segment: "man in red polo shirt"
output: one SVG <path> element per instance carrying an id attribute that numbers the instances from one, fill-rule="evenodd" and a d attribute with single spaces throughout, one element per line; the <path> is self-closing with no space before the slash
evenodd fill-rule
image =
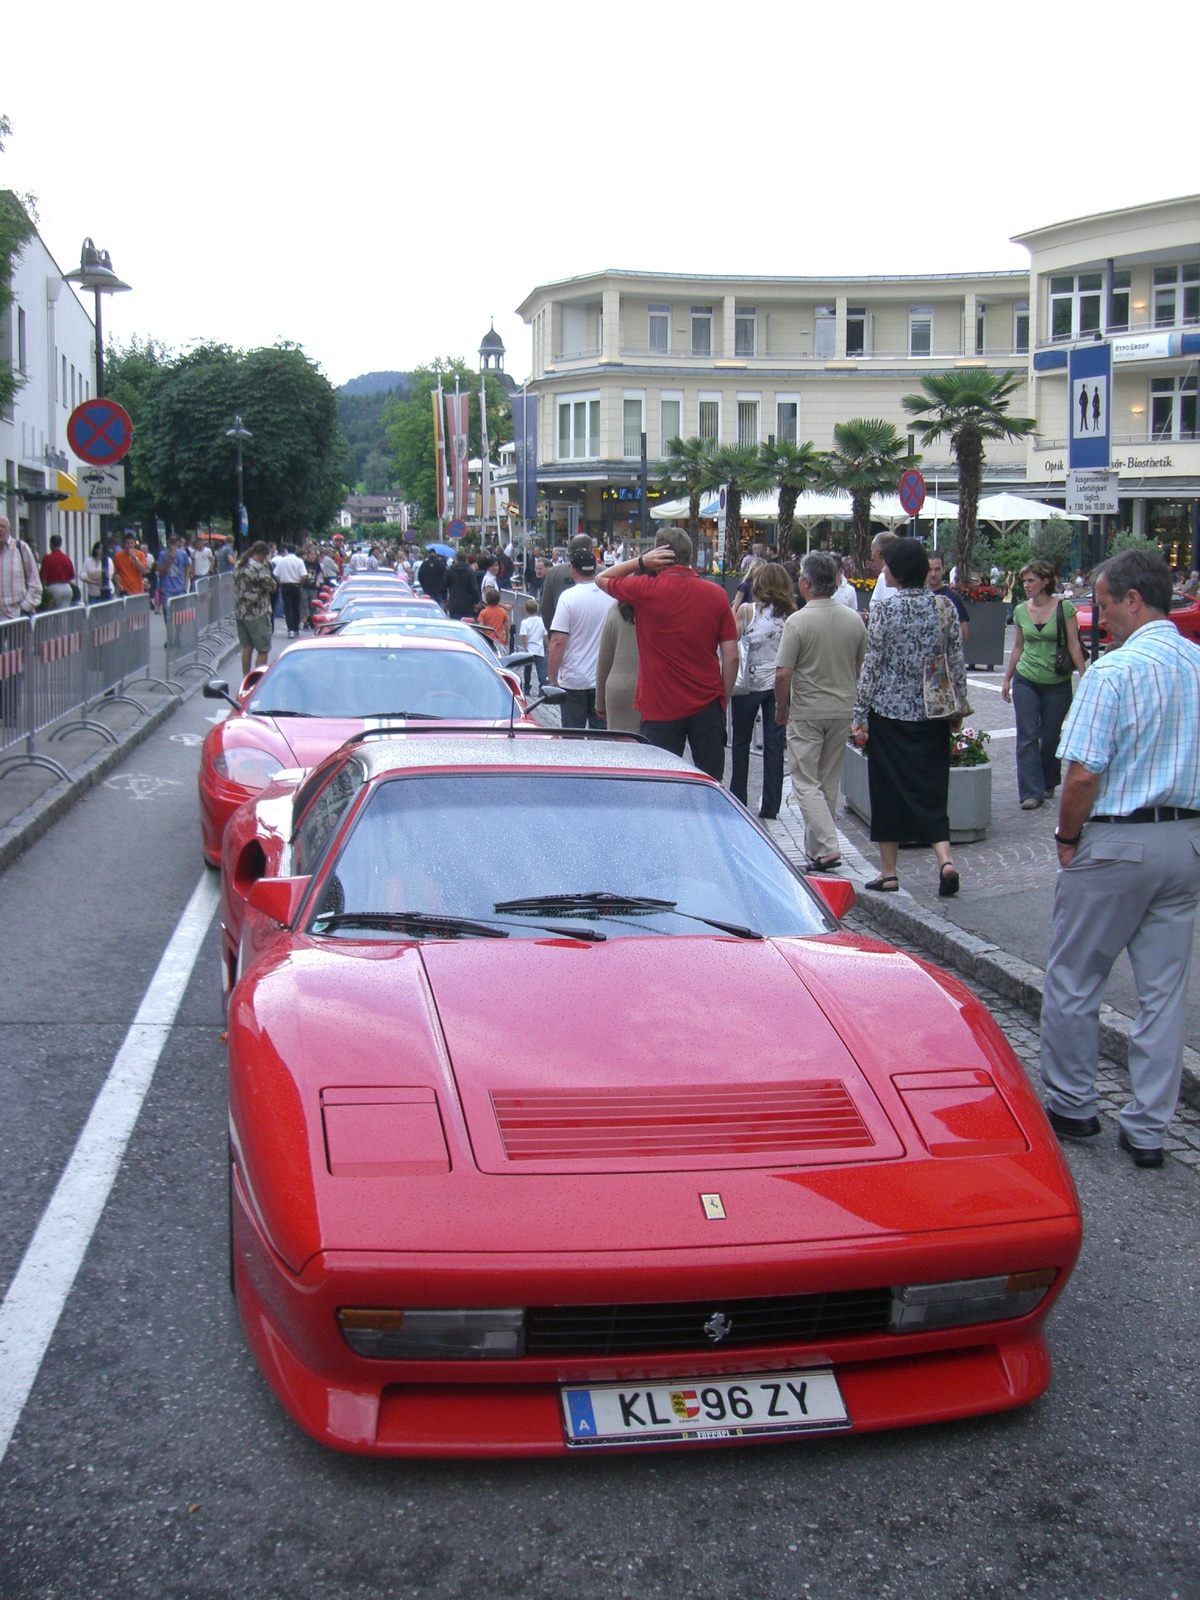
<path id="1" fill-rule="evenodd" d="M 672 529 L 653 552 L 597 573 L 596 583 L 616 600 L 629 603 L 634 608 L 639 661 L 634 705 L 642 715 L 642 732 L 650 743 L 682 756 L 688 744 L 694 765 L 720 782 L 724 772 L 727 701 L 738 672 L 737 632 L 729 602 L 722 588 L 702 580 L 693 568 L 693 543 L 685 531 Z"/>

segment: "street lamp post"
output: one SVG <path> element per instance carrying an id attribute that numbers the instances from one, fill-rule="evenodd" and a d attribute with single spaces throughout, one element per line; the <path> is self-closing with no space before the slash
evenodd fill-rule
<path id="1" fill-rule="evenodd" d="M 235 548 L 240 555 L 246 527 L 243 481 L 243 443 L 252 438 L 252 432 L 245 427 L 240 414 L 235 414 L 233 426 L 226 430 L 226 436 L 234 440 L 236 448 L 237 503 L 237 518 L 235 532 Z"/>
<path id="2" fill-rule="evenodd" d="M 113 270 L 109 252 L 98 250 L 89 236 L 83 242 L 80 267 L 64 275 L 65 280 L 93 292 L 96 348 L 95 361 L 96 398 L 104 398 L 104 352 L 102 318 L 102 298 L 104 294 L 128 291 L 131 286 L 119 279 Z M 112 592 L 109 577 L 108 518 L 100 515 L 101 575 L 100 600 L 111 600 Z"/>

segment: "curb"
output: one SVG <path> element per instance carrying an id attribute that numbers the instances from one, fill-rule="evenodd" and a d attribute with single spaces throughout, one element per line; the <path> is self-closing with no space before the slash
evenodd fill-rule
<path id="1" fill-rule="evenodd" d="M 199 678 L 180 694 L 173 694 L 145 717 L 122 734 L 117 744 L 106 746 L 73 771 L 67 783 L 58 782 L 0 830 L 0 871 L 4 870 L 52 827 L 87 791 L 98 783 L 134 749 L 147 739 L 198 691 L 213 669 L 207 669 L 203 678 Z M 222 664 L 237 647 L 236 639 L 213 661 L 212 668 Z"/>
<path id="2" fill-rule="evenodd" d="M 858 899 L 854 913 L 872 928 L 920 947 L 940 963 L 993 989 L 1036 1018 L 1040 1016 L 1045 976 L 1043 969 L 915 905 L 906 906 L 882 898 Z M 1100 1011 L 1100 1051 L 1103 1056 L 1126 1069 L 1133 1019 L 1105 1004 Z M 1200 1110 L 1200 1053 L 1185 1046 L 1181 1098 L 1187 1105 Z"/>

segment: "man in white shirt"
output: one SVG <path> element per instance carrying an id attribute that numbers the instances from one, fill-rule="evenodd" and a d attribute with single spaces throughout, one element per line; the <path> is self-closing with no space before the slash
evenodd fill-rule
<path id="1" fill-rule="evenodd" d="M 549 682 L 564 689 L 568 696 L 561 706 L 561 723 L 564 728 L 583 728 L 604 729 L 606 724 L 595 712 L 595 686 L 601 633 L 605 617 L 614 601 L 595 585 L 596 561 L 591 546 L 571 551 L 572 584 L 559 597 L 551 624 L 548 666 Z"/>
<path id="2" fill-rule="evenodd" d="M 295 638 L 299 636 L 301 609 L 301 587 L 307 575 L 307 569 L 303 560 L 296 553 L 293 547 L 288 545 L 273 564 L 275 576 L 280 586 L 288 638 Z"/>
<path id="3" fill-rule="evenodd" d="M 370 564 L 370 559 L 365 551 L 358 549 L 351 555 L 348 565 L 350 572 L 358 572 L 369 570 Z"/>
<path id="4" fill-rule="evenodd" d="M 858 592 L 853 584 L 849 582 L 840 563 L 838 563 L 838 586 L 833 596 L 834 601 L 853 611 L 857 614 L 859 609 L 858 604 Z"/>
<path id="5" fill-rule="evenodd" d="M 208 576 L 212 573 L 214 562 L 213 551 L 209 542 L 198 542 L 192 556 L 193 577 L 197 579 Z"/>
<path id="6" fill-rule="evenodd" d="M 873 559 L 880 564 L 880 571 L 876 581 L 871 600 L 871 606 L 887 601 L 899 592 L 888 582 L 888 571 L 883 563 L 886 550 L 897 536 L 889 532 L 881 532 L 873 538 L 871 546 Z"/>

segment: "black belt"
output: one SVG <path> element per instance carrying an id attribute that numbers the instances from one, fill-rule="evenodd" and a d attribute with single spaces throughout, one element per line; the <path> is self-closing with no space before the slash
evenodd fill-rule
<path id="1" fill-rule="evenodd" d="M 1200 810 L 1168 806 L 1141 808 L 1129 815 L 1095 815 L 1090 820 L 1094 822 L 1119 824 L 1130 823 L 1153 823 L 1195 819 L 1200 817 Z"/>

